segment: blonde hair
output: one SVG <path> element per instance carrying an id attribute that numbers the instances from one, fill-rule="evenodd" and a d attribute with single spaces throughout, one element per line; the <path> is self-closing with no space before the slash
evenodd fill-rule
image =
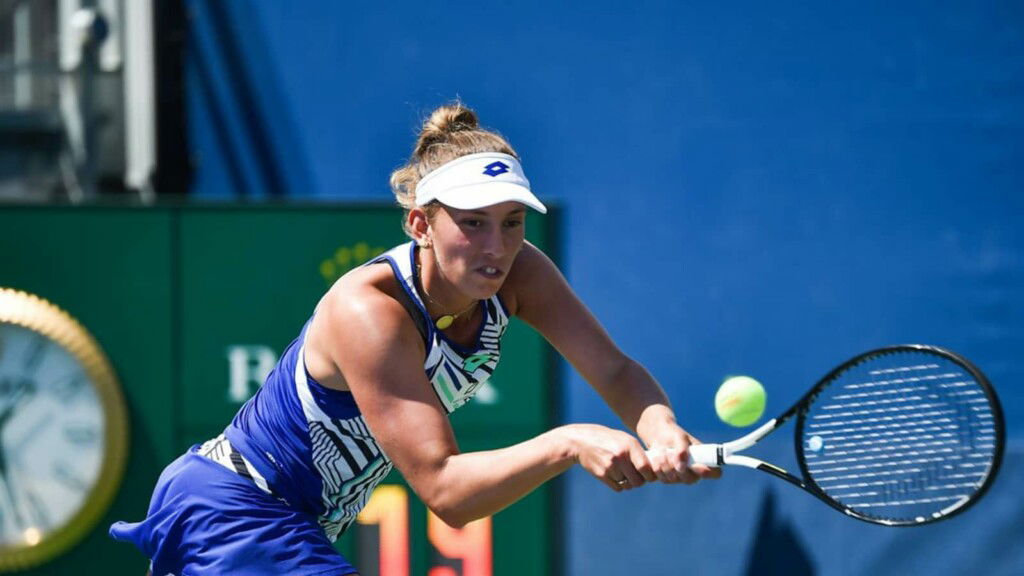
<path id="1" fill-rule="evenodd" d="M 398 203 L 403 209 L 403 228 L 408 236 L 414 237 L 408 223 L 408 213 L 416 206 L 415 189 L 420 180 L 430 172 L 457 158 L 474 153 L 493 152 L 505 153 L 518 158 L 517 154 L 500 134 L 479 127 L 479 119 L 474 111 L 458 102 L 438 107 L 424 122 L 412 154 L 408 162 L 391 174 L 390 185 Z M 435 204 L 422 207 L 431 219 L 438 208 Z"/>

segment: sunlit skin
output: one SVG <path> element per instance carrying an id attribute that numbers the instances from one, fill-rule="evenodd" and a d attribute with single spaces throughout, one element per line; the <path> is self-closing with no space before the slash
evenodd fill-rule
<path id="1" fill-rule="evenodd" d="M 438 108 L 425 123 L 408 163 L 392 173 L 390 183 L 399 204 L 408 212 L 402 227 L 413 242 L 405 242 L 334 279 L 287 356 L 275 369 L 279 375 L 238 416 L 265 434 L 285 436 L 313 450 L 294 453 L 298 470 L 270 469 L 266 485 L 306 498 L 308 474 L 323 474 L 325 482 L 319 497 L 323 516 L 275 527 L 297 536 L 280 541 L 304 544 L 319 523 L 331 537 L 334 528 L 358 507 L 392 465 L 429 511 L 428 538 L 441 555 L 458 560 L 464 574 L 490 571 L 491 517 L 570 469 L 581 469 L 613 493 L 633 490 L 651 482 L 690 484 L 721 473 L 702 465 L 688 466 L 690 447 L 700 442 L 680 426 L 666 393 L 648 370 L 620 348 L 572 288 L 555 262 L 525 238 L 526 210 L 547 211 L 530 190 L 510 146 L 499 135 L 479 128 L 475 113 L 458 104 Z M 449 413 L 473 397 L 499 360 L 500 341 L 512 320 L 542 337 L 593 389 L 618 418 L 618 424 L 565 423 L 497 448 L 462 450 Z M 404 570 L 408 565 L 409 500 L 406 488 L 380 487 L 357 520 L 377 525 L 381 534 L 380 569 Z M 252 539 L 232 545 L 227 562 L 260 563 L 258 555 L 248 558 L 259 544 Z M 172 467 L 159 485 L 167 504 L 183 489 Z M 299 545 L 286 561 L 302 562 L 332 553 Z M 263 511 L 243 511 L 236 505 L 220 514 L 256 519 Z M 178 506 L 166 510 L 175 521 L 188 511 Z M 293 446 L 282 441 L 266 459 Z M 259 441 L 249 448 L 264 461 Z M 437 566 L 431 572 L 451 572 L 450 566 Z"/>
<path id="2" fill-rule="evenodd" d="M 525 240 L 526 207 L 516 202 L 505 202 L 480 209 L 464 210 L 442 206 L 431 216 L 421 209 L 410 211 L 409 220 L 420 246 L 419 261 L 422 268 L 421 284 L 430 297 L 426 304 L 432 317 L 464 310 L 475 302 L 492 297 L 502 286 Z M 474 315 L 466 314 L 467 320 Z"/>
<path id="3" fill-rule="evenodd" d="M 459 314 L 458 320 L 443 330 L 444 337 L 465 347 L 474 347 L 484 321 L 482 307 L 472 305 L 499 293 L 506 310 L 542 335 L 604 399 L 629 430 L 579 423 L 561 425 L 522 442 L 494 450 L 462 452 L 447 415 L 423 369 L 427 346 L 404 305 L 391 266 L 363 266 L 341 277 L 321 301 L 307 332 L 304 351 L 306 370 L 322 386 L 351 392 L 376 440 L 427 507 L 447 524 L 455 527 L 494 514 L 577 464 L 615 492 L 637 488 L 648 482 L 687 483 L 720 475 L 718 470 L 686 465 L 688 447 L 697 441 L 679 426 L 663 389 L 643 366 L 622 352 L 574 292 L 552 260 L 525 240 L 526 206 L 516 202 L 505 202 L 478 209 L 463 210 L 435 204 L 410 210 L 406 224 L 415 241 L 421 281 L 419 289 L 431 318 Z"/>

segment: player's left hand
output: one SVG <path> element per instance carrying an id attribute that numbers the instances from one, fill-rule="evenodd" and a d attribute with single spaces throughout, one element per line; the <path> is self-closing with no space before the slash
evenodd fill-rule
<path id="1" fill-rule="evenodd" d="M 676 424 L 665 424 L 658 432 L 657 436 L 650 441 L 648 445 L 647 455 L 653 469 L 659 480 L 664 483 L 679 483 L 692 484 L 701 479 L 718 479 L 721 475 L 721 469 L 700 465 L 688 466 L 689 457 L 688 452 L 690 446 L 701 442 Z"/>

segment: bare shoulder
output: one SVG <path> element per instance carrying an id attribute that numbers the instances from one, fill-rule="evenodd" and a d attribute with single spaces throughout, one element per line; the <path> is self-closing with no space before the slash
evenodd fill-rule
<path id="1" fill-rule="evenodd" d="M 341 363 L 344 358 L 358 358 L 363 361 L 400 352 L 404 355 L 421 356 L 425 353 L 423 344 L 415 325 L 399 299 L 401 288 L 387 264 L 364 267 L 350 272 L 337 281 L 321 300 L 307 335 L 305 355 L 307 366 L 312 376 L 323 385 L 334 388 L 349 389 L 343 377 Z"/>
<path id="2" fill-rule="evenodd" d="M 513 315 L 518 315 L 522 307 L 528 303 L 536 301 L 538 295 L 559 287 L 564 283 L 564 278 L 552 260 L 542 251 L 530 242 L 525 242 L 513 265 L 508 277 L 499 293 Z"/>
<path id="3" fill-rule="evenodd" d="M 325 312 L 328 317 L 339 315 L 356 314 L 372 307 L 374 312 L 386 312 L 388 301 L 398 304 L 394 293 L 398 286 L 390 267 L 386 263 L 358 268 L 339 278 L 323 297 L 318 306 L 318 312 Z M 384 305 L 386 310 L 375 310 L 379 305 Z"/>

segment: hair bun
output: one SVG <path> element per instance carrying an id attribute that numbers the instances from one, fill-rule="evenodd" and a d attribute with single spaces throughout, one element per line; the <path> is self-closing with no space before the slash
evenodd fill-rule
<path id="1" fill-rule="evenodd" d="M 438 107 L 424 123 L 423 132 L 433 131 L 448 133 L 478 129 L 479 121 L 475 112 L 459 103 Z"/>
<path id="2" fill-rule="evenodd" d="M 448 135 L 458 132 L 478 130 L 479 126 L 479 121 L 475 111 L 458 103 L 438 107 L 424 123 L 414 153 L 417 157 L 421 157 L 432 145 L 448 141 Z"/>

